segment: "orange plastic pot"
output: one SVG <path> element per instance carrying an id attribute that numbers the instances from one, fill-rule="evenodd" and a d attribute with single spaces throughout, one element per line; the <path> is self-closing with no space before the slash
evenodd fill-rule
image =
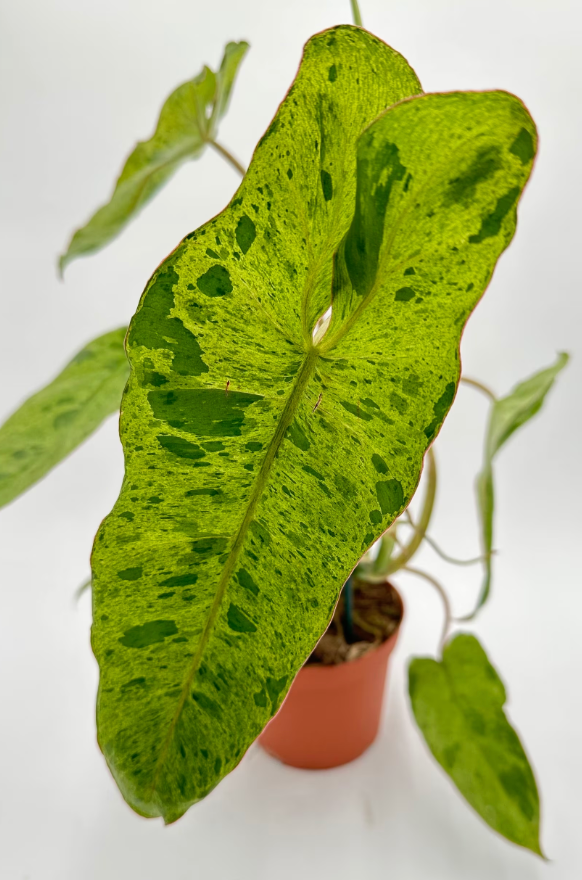
<path id="1" fill-rule="evenodd" d="M 376 649 L 353 661 L 333 666 L 307 665 L 300 670 L 281 708 L 259 737 L 259 742 L 264 750 L 284 763 L 295 767 L 307 769 L 326 769 L 348 763 L 358 757 L 374 742 L 379 729 L 389 657 L 396 644 L 399 628 L 392 636 Z"/>

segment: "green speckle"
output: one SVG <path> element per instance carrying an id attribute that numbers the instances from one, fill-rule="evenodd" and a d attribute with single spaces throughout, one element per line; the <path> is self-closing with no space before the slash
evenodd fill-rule
<path id="1" fill-rule="evenodd" d="M 341 406 L 353 415 L 365 421 L 371 421 L 374 417 L 364 411 L 362 411 L 360 407 L 346 401 L 340 401 Z"/>
<path id="2" fill-rule="evenodd" d="M 303 465 L 303 470 L 307 473 L 315 477 L 320 481 L 324 481 L 325 477 L 315 469 L 307 465 Z"/>
<path id="3" fill-rule="evenodd" d="M 404 499 L 402 487 L 401 483 L 394 479 L 386 481 L 380 481 L 375 484 L 376 495 L 383 515 L 394 515 L 401 509 Z"/>
<path id="4" fill-rule="evenodd" d="M 532 134 L 523 127 L 510 148 L 509 152 L 518 157 L 523 165 L 528 164 L 533 158 L 535 154 L 535 148 Z"/>
<path id="5" fill-rule="evenodd" d="M 169 587 L 190 586 L 196 584 L 199 576 L 193 572 L 172 576 L 160 582 L 160 585 Z"/>
<path id="6" fill-rule="evenodd" d="M 239 220 L 236 227 L 235 234 L 237 242 L 243 254 L 246 254 L 256 238 L 256 226 L 248 215 L 243 214 Z"/>
<path id="7" fill-rule="evenodd" d="M 400 302 L 407 302 L 414 298 L 416 295 L 415 291 L 409 287 L 403 287 L 396 291 L 395 297 L 395 301 Z"/>
<path id="8" fill-rule="evenodd" d="M 454 398 L 456 388 L 455 383 L 452 382 L 447 384 L 445 390 L 433 407 L 434 417 L 433 421 L 423 430 L 426 436 L 430 441 L 435 434 L 437 429 L 442 422 Z"/>
<path id="9" fill-rule="evenodd" d="M 378 510 L 373 510 L 369 513 L 369 517 L 370 521 L 374 524 L 378 524 L 381 523 L 382 519 L 382 515 L 380 511 Z"/>
<path id="10" fill-rule="evenodd" d="M 520 194 L 520 188 L 516 186 L 507 193 L 498 199 L 495 209 L 489 214 L 482 219 L 480 232 L 470 236 L 468 241 L 473 244 L 480 243 L 488 238 L 496 236 L 500 232 L 502 223 L 504 219 L 514 206 Z"/>
<path id="11" fill-rule="evenodd" d="M 245 416 L 244 410 L 253 403 L 262 399 L 260 395 L 231 391 L 226 395 L 222 389 L 193 388 L 170 391 L 155 390 L 148 393 L 148 398 L 155 417 L 185 432 L 207 437 L 216 436 L 240 436 Z"/>
<path id="12" fill-rule="evenodd" d="M 205 694 L 201 692 L 192 692 L 192 698 L 206 713 L 215 718 L 220 718 L 222 711 L 220 705 Z"/>
<path id="13" fill-rule="evenodd" d="M 295 419 L 287 429 L 286 436 L 296 447 L 302 451 L 308 451 L 311 445 L 307 437 L 297 421 Z"/>
<path id="14" fill-rule="evenodd" d="M 203 458 L 206 454 L 201 447 L 182 438 L 171 435 L 158 435 L 156 438 L 162 447 L 177 457 L 185 459 L 197 460 Z"/>
<path id="15" fill-rule="evenodd" d="M 267 705 L 267 696 L 264 688 L 259 692 L 254 694 L 253 697 L 255 703 L 258 707 L 265 708 Z"/>
<path id="16" fill-rule="evenodd" d="M 289 168 L 286 173 L 290 181 L 293 177 L 293 173 L 292 169 Z"/>
<path id="17" fill-rule="evenodd" d="M 227 617 L 227 621 L 228 625 L 233 631 L 243 633 L 251 633 L 255 632 L 257 628 L 247 616 L 245 613 L 232 603 L 231 603 L 228 610 Z"/>
<path id="18" fill-rule="evenodd" d="M 374 453 L 372 456 L 372 463 L 377 472 L 381 474 L 388 474 L 388 467 L 385 461 L 378 454 Z"/>
<path id="19" fill-rule="evenodd" d="M 128 581 L 133 581 L 137 580 L 142 577 L 143 571 L 142 565 L 137 567 L 131 567 L 123 570 L 117 573 L 117 575 L 120 579 Z"/>
<path id="20" fill-rule="evenodd" d="M 218 260 L 219 258 L 219 254 L 211 248 L 207 248 L 205 254 L 206 252 L 206 255 L 213 259 Z M 193 289 L 193 285 L 188 285 L 190 286 L 188 287 Z"/>
<path id="21" fill-rule="evenodd" d="M 228 271 L 221 265 L 216 264 L 209 269 L 197 279 L 197 287 L 202 293 L 209 297 L 221 297 L 232 292 L 233 288 Z"/>
<path id="22" fill-rule="evenodd" d="M 254 441 L 250 441 L 244 445 L 246 449 L 251 452 L 256 452 L 262 450 L 264 444 Z"/>
<path id="23" fill-rule="evenodd" d="M 138 677 L 124 683 L 121 687 L 121 692 L 123 693 L 134 688 L 146 688 L 146 677 Z"/>
<path id="24" fill-rule="evenodd" d="M 322 190 L 325 201 L 330 201 L 333 197 L 333 184 L 331 175 L 325 170 L 321 170 L 320 174 Z"/>
<path id="25" fill-rule="evenodd" d="M 137 649 L 141 649 L 157 643 L 163 642 L 165 638 L 178 633 L 178 629 L 174 621 L 162 620 L 154 620 L 141 625 L 134 626 L 125 632 L 123 637 L 117 640 L 126 647 Z"/>
<path id="26" fill-rule="evenodd" d="M 337 68 L 335 64 L 331 66 L 330 67 L 328 71 L 328 78 L 329 82 L 333 83 L 336 81 L 337 77 Z"/>
<path id="27" fill-rule="evenodd" d="M 480 150 L 474 158 L 468 169 L 462 174 L 450 181 L 447 197 L 450 202 L 457 203 L 470 203 L 475 196 L 477 185 L 491 177 L 501 166 L 498 146 L 489 146 Z"/>
<path id="28" fill-rule="evenodd" d="M 242 587 L 250 592 L 254 595 L 258 595 L 260 591 L 258 587 L 249 573 L 245 569 L 240 569 L 237 574 L 237 577 Z"/>

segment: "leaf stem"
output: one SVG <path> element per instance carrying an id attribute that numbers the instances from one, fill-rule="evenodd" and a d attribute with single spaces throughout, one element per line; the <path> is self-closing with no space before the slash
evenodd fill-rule
<path id="1" fill-rule="evenodd" d="M 408 572 L 424 579 L 432 585 L 436 589 L 440 596 L 443 604 L 444 612 L 444 621 L 439 646 L 440 651 L 442 652 L 448 631 L 453 620 L 450 603 L 447 595 L 443 587 L 437 580 L 427 573 L 419 569 L 404 566 L 402 570 Z"/>
<path id="2" fill-rule="evenodd" d="M 418 526 L 415 526 L 415 532 L 412 538 L 399 555 L 393 559 L 386 574 L 391 574 L 404 567 L 417 551 L 425 536 L 432 514 L 436 493 L 437 481 L 436 462 L 433 449 L 429 447 L 427 454 L 427 488 Z"/>
<path id="3" fill-rule="evenodd" d="M 355 26 L 363 27 L 362 19 L 359 7 L 358 0 L 351 0 L 351 8 Z"/>
<path id="4" fill-rule="evenodd" d="M 242 164 L 224 147 L 215 140 L 209 140 L 208 142 L 230 165 L 244 178 L 246 170 Z"/>
<path id="5" fill-rule="evenodd" d="M 475 388 L 479 390 L 493 402 L 496 402 L 497 398 L 495 394 L 487 386 L 480 382 L 480 381 L 463 376 L 462 375 L 460 381 Z"/>

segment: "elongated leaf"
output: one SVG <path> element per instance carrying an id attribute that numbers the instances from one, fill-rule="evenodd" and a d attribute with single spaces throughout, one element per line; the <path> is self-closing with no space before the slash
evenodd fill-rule
<path id="1" fill-rule="evenodd" d="M 182 84 L 169 96 L 162 108 L 154 135 L 147 141 L 138 143 L 125 164 L 109 202 L 99 209 L 86 224 L 75 232 L 65 253 L 59 259 L 60 272 L 75 258 L 99 250 L 117 236 L 185 161 L 199 158 L 208 142 L 216 137 L 218 124 L 226 111 L 238 68 L 248 48 L 247 42 L 227 43 L 219 71 L 215 73 L 205 66 L 200 74 L 192 80 Z"/>
<path id="2" fill-rule="evenodd" d="M 509 840 L 542 855 L 539 840 L 539 798 L 534 775 L 519 739 L 503 712 L 506 696 L 504 686 L 477 639 L 472 635 L 458 634 L 444 648 L 442 662 L 427 658 L 413 658 L 409 668 L 409 691 L 414 715 L 431 752 L 451 778 L 461 793 L 488 825 Z"/>
<path id="3" fill-rule="evenodd" d="M 133 368 L 120 420 L 127 475 L 119 500 L 97 535 L 93 557 L 94 611 L 93 642 L 101 673 L 98 706 L 99 742 L 126 799 L 141 814 L 175 820 L 233 768 L 281 702 L 296 673 L 328 623 L 341 587 L 361 554 L 406 506 L 417 486 L 425 450 L 436 435 L 454 396 L 459 370 L 458 349 L 461 332 L 515 226 L 515 202 L 531 168 L 511 151 L 522 130 L 534 145 L 534 125 L 518 100 L 503 93 L 419 97 L 393 107 L 358 140 L 360 133 L 385 105 L 420 89 L 417 79 L 401 57 L 362 29 L 344 25 L 314 37 L 307 44 L 298 76 L 257 150 L 239 192 L 223 213 L 188 237 L 153 276 L 131 325 L 127 346 Z M 363 293 L 335 285 L 332 325 L 314 346 L 311 331 L 329 306 L 336 250 L 335 278 L 345 270 Z M 360 269 L 355 271 L 349 244 L 364 226 L 358 241 Z"/>
<path id="4" fill-rule="evenodd" d="M 494 495 L 493 461 L 498 451 L 515 431 L 536 414 L 540 409 L 559 372 L 564 368 L 568 361 L 568 355 L 562 352 L 553 366 L 541 371 L 519 384 L 505 397 L 494 402 L 491 407 L 486 437 L 483 467 L 477 479 L 477 497 L 482 529 L 482 538 L 485 573 L 480 597 L 475 611 L 465 619 L 471 619 L 487 600 L 491 588 L 493 537 Z"/>
<path id="5" fill-rule="evenodd" d="M 7 504 L 40 479 L 91 434 L 109 414 L 119 408 L 123 389 L 130 371 L 122 344 L 127 328 L 119 328 L 95 339 L 79 352 L 65 368 L 51 383 L 29 398 L 0 428 L 0 507 Z"/>

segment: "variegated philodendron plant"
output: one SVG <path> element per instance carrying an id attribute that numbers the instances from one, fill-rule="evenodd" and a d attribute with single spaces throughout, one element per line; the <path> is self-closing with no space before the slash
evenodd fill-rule
<path id="1" fill-rule="evenodd" d="M 125 455 L 125 476 L 119 499 L 97 533 L 92 559 L 93 647 L 100 666 L 97 737 L 124 798 L 141 815 L 175 821 L 236 766 L 283 700 L 298 671 L 329 623 L 341 590 L 360 558 L 381 538 L 377 558 L 365 555 L 357 574 L 373 579 L 405 569 L 428 578 L 443 595 L 447 617 L 440 659 L 413 658 L 408 672 L 412 710 L 431 751 L 470 804 L 501 835 L 540 854 L 537 784 L 521 744 L 504 713 L 505 688 L 474 635 L 447 636 L 451 621 L 446 595 L 433 577 L 407 565 L 427 535 L 437 481 L 432 446 L 462 380 L 458 347 L 464 327 L 515 231 L 517 204 L 531 171 L 537 141 L 535 125 L 521 100 L 503 91 L 426 94 L 405 58 L 359 26 L 338 26 L 309 39 L 295 80 L 254 153 L 247 172 L 216 139 L 246 43 L 229 43 L 217 74 L 207 69 L 169 95 L 151 140 L 138 144 L 123 168 L 112 197 L 74 236 L 59 265 L 101 248 L 120 232 L 181 164 L 212 146 L 244 176 L 225 211 L 186 237 L 150 279 L 129 327 L 113 331 L 87 345 L 52 383 L 29 399 L 0 429 L 0 503 L 6 504 L 43 476 L 121 405 L 120 431 Z M 536 413 L 567 358 L 562 354 L 554 365 L 522 383 L 504 398 L 492 400 L 478 493 L 485 575 L 479 606 L 489 593 L 493 539 L 493 458 L 512 432 Z M 425 502 L 417 522 L 408 512 L 428 452 Z M 396 537 L 396 527 L 408 529 L 406 542 Z"/>

